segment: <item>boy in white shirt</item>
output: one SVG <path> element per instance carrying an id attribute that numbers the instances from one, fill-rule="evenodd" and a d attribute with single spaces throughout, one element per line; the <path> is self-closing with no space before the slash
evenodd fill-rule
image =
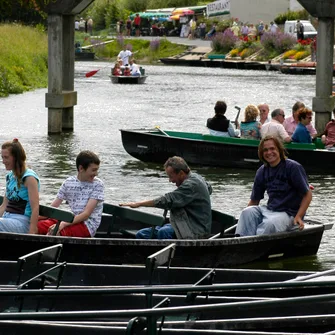
<path id="1" fill-rule="evenodd" d="M 77 176 L 69 176 L 63 183 L 58 192 L 56 199 L 52 202 L 51 206 L 58 208 L 64 200 L 68 203 L 72 211 L 75 215 L 73 222 L 69 222 L 61 221 L 56 235 L 78 237 L 93 237 L 100 224 L 102 215 L 104 196 L 104 186 L 102 181 L 97 177 L 100 161 L 97 155 L 90 151 L 81 151 L 76 158 Z M 43 219 L 38 222 L 38 234 L 51 235 L 56 225 L 57 220 L 51 219 Z"/>

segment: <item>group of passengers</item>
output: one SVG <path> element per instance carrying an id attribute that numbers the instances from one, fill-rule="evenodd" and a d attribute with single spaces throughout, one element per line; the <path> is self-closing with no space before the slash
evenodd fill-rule
<path id="1" fill-rule="evenodd" d="M 141 74 L 140 67 L 136 64 L 134 59 L 133 56 L 134 53 L 130 50 L 130 46 L 128 45 L 124 45 L 123 50 L 122 49 L 118 55 L 118 56 L 113 68 L 112 68 L 111 72 L 113 76 L 141 76 Z"/>
<path id="2" fill-rule="evenodd" d="M 238 137 L 246 139 L 252 139 L 259 140 L 267 136 L 276 136 L 285 143 L 295 142 L 296 143 L 312 143 L 312 140 L 317 137 L 317 132 L 311 123 L 312 119 L 312 111 L 301 102 L 297 101 L 292 108 L 292 115 L 286 118 L 284 110 L 280 108 L 274 109 L 271 114 L 271 120 L 269 117 L 269 107 L 267 104 L 251 105 L 246 106 L 244 113 L 244 120 L 240 124 L 237 120 L 232 122 L 225 117 L 225 113 L 227 109 L 227 104 L 223 101 L 217 101 L 214 108 L 215 112 L 215 116 L 207 120 L 207 126 L 211 135 L 227 137 Z M 331 120 L 327 125 L 321 139 L 327 148 L 332 148 L 335 144 L 335 121 Z M 332 111 L 335 117 L 335 109 Z"/>

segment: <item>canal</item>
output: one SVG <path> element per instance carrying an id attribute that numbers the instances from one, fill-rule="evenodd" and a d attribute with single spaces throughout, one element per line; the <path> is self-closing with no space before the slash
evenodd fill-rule
<path id="1" fill-rule="evenodd" d="M 106 202 L 115 203 L 153 198 L 175 188 L 169 183 L 161 166 L 143 163 L 130 156 L 123 150 L 119 129 L 124 128 L 151 128 L 158 126 L 164 129 L 206 133 L 206 119 L 213 116 L 215 101 L 225 99 L 228 105 L 227 116 L 234 120 L 236 115 L 235 104 L 242 107 L 240 120 L 243 120 L 243 109 L 248 104 L 268 103 L 271 110 L 280 107 L 284 109 L 286 115 L 290 115 L 292 105 L 298 100 L 303 101 L 309 108 L 315 93 L 315 76 L 294 76 L 281 74 L 277 72 L 235 70 L 215 68 L 152 66 L 146 66 L 147 82 L 143 85 L 119 85 L 109 82 L 110 64 L 102 62 L 76 62 L 75 75 L 75 89 L 78 93 L 78 104 L 75 108 L 74 133 L 47 136 L 47 110 L 45 106 L 45 88 L 35 91 L 0 99 L 0 108 L 2 119 L 0 138 L 1 142 L 17 137 L 22 142 L 27 153 L 29 166 L 37 172 L 41 179 L 41 204 L 48 204 L 53 200 L 60 185 L 68 175 L 76 173 L 75 158 L 79 151 L 87 149 L 98 153 L 102 161 L 99 177 L 105 182 Z M 212 203 L 214 208 L 227 212 L 238 217 L 240 212 L 248 203 L 255 171 L 191 166 L 192 170 L 196 171 L 206 177 L 213 187 Z M 325 222 L 333 222 L 332 210 L 335 198 L 334 176 L 326 175 L 309 175 L 310 183 L 314 185 L 313 200 L 308 212 L 308 217 Z M 325 232 L 318 256 L 286 261 L 275 261 L 266 266 L 273 268 L 302 269 L 331 269 L 335 264 L 334 248 L 335 236 L 333 229 Z M 1 164 L 0 192 L 4 192 L 5 170 Z M 100 69 L 94 77 L 86 78 L 85 72 Z M 265 267 L 264 263 L 254 266 Z M 149 210 L 159 213 L 157 209 Z"/>

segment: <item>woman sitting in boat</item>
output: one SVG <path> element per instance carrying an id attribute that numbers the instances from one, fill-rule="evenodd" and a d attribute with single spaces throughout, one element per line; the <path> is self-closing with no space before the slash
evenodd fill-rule
<path id="1" fill-rule="evenodd" d="M 255 139 L 259 140 L 261 137 L 260 131 L 261 127 L 261 123 L 260 122 L 256 120 L 259 114 L 259 111 L 257 106 L 253 105 L 248 105 L 245 109 L 245 116 L 244 121 L 242 121 L 240 126 L 241 138 L 250 139 Z"/>
<path id="2" fill-rule="evenodd" d="M 322 141 L 325 145 L 327 149 L 334 148 L 335 148 L 335 121 L 333 118 L 331 121 L 326 124 L 325 130 L 321 138 Z M 335 119 L 335 107 L 333 110 L 333 115 Z"/>
<path id="3" fill-rule="evenodd" d="M 114 76 L 118 76 L 122 75 L 121 67 L 119 63 L 117 62 L 116 62 L 113 69 L 112 70 L 112 75 Z"/>
<path id="4" fill-rule="evenodd" d="M 307 126 L 311 123 L 312 117 L 312 111 L 309 109 L 304 107 L 304 108 L 299 109 L 298 114 L 298 118 L 299 122 L 292 136 L 292 140 L 293 142 L 304 143 L 312 143 L 312 139 L 310 133 L 306 127 Z"/>
<path id="5" fill-rule="evenodd" d="M 225 114 L 227 107 L 226 102 L 224 101 L 217 101 L 215 106 L 214 108 L 215 112 L 215 116 L 213 118 L 209 118 L 207 121 L 207 127 L 209 128 L 210 134 L 215 136 L 230 137 L 239 137 L 240 133 L 239 129 L 239 124 L 237 121 L 236 125 L 237 129 L 234 129 L 234 127 L 232 123 L 226 118 L 224 114 Z"/>
<path id="6" fill-rule="evenodd" d="M 5 232 L 22 233 L 37 234 L 37 225 L 39 210 L 39 179 L 36 173 L 32 170 L 27 168 L 26 163 L 26 154 L 20 142 L 16 138 L 11 141 L 3 143 L 1 149 L 2 160 L 5 167 L 8 172 L 6 176 L 6 184 L 5 195 L 0 210 L 0 231 Z"/>

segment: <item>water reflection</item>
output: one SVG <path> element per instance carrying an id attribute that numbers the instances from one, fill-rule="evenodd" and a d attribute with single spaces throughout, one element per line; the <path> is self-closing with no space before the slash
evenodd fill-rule
<path id="1" fill-rule="evenodd" d="M 300 100 L 310 107 L 315 92 L 315 76 L 288 76 L 276 72 L 160 66 L 145 66 L 148 77 L 145 85 L 120 85 L 112 84 L 108 76 L 110 72 L 109 64 L 104 62 L 76 62 L 75 79 L 75 89 L 78 93 L 78 104 L 75 108 L 74 117 L 74 132 L 55 136 L 47 136 L 47 110 L 45 106 L 45 97 L 46 89 L 38 90 L 0 100 L 0 109 L 3 120 L 10 120 L 7 126 L 2 127 L 0 137 L 2 141 L 18 137 L 26 149 L 29 165 L 41 176 L 41 203 L 51 203 L 62 181 L 69 175 L 76 173 L 75 156 L 82 150 L 92 150 L 98 154 L 102 162 L 99 175 L 105 181 L 107 202 L 116 203 L 145 199 L 151 199 L 174 189 L 174 185 L 168 181 L 161 165 L 141 163 L 128 155 L 123 148 L 119 128 L 152 128 L 159 125 L 162 129 L 206 133 L 206 120 L 213 115 L 215 102 L 222 99 L 226 100 L 228 104 L 227 116 L 234 120 L 236 115 L 235 104 L 243 108 L 249 104 L 269 103 L 271 109 L 282 107 L 289 116 L 291 107 L 295 101 Z M 248 204 L 255 171 L 191 166 L 192 170 L 202 174 L 213 186 L 212 203 L 214 208 L 227 212 L 238 217 L 240 212 Z M 332 209 L 335 199 L 335 188 L 332 176 L 311 175 L 309 180 L 315 187 L 312 204 L 307 215 L 318 220 L 329 222 L 333 220 Z M 317 257 L 285 261 L 275 261 L 271 266 L 281 266 L 289 268 L 332 268 L 335 262 L 333 248 L 335 238 L 333 230 L 328 230 L 325 234 Z M 1 165 L 0 189 L 4 190 L 4 169 Z M 85 72 L 100 69 L 94 77 L 86 78 Z"/>

